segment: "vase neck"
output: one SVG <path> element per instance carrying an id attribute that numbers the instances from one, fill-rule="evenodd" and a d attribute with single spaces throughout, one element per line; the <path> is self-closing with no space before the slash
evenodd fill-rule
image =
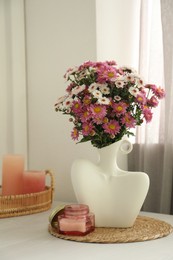
<path id="1" fill-rule="evenodd" d="M 118 171 L 117 159 L 118 151 L 120 146 L 120 142 L 116 142 L 106 147 L 99 149 L 98 150 L 99 160 L 98 158 L 98 163 L 97 165 L 103 170 L 106 175 L 116 175 Z"/>

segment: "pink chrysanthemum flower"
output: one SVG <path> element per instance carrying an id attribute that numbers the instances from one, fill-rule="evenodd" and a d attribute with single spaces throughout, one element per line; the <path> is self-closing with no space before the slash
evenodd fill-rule
<path id="1" fill-rule="evenodd" d="M 140 93 L 138 94 L 137 94 L 136 98 L 137 102 L 141 104 L 145 104 L 146 102 L 146 96 L 142 93 L 143 94 Z"/>
<path id="2" fill-rule="evenodd" d="M 78 140 L 79 136 L 79 133 L 77 129 L 75 128 L 74 127 L 72 133 L 71 131 L 71 136 L 73 140 Z"/>
<path id="3" fill-rule="evenodd" d="M 121 127 L 120 126 L 118 122 L 119 121 L 114 120 L 110 120 L 110 121 L 104 124 L 103 123 L 103 128 L 106 134 L 107 133 L 111 135 L 117 135 L 115 134 L 119 133 Z"/>
<path id="4" fill-rule="evenodd" d="M 85 62 L 81 65 L 79 66 L 79 70 L 83 70 L 83 69 L 91 67 L 95 67 L 96 63 L 91 61 L 87 61 Z"/>
<path id="5" fill-rule="evenodd" d="M 92 123 L 95 123 L 97 125 L 102 125 L 104 122 L 105 121 L 104 118 L 95 117 L 93 118 L 92 119 Z"/>
<path id="6" fill-rule="evenodd" d="M 72 82 L 66 89 L 66 90 L 69 94 L 75 86 L 74 82 L 73 84 Z"/>
<path id="7" fill-rule="evenodd" d="M 153 84 L 147 84 L 143 87 L 150 89 L 154 91 L 157 89 L 157 86 Z"/>
<path id="8" fill-rule="evenodd" d="M 82 105 L 80 100 L 78 101 L 74 101 L 71 109 L 74 113 L 79 114 L 81 113 L 82 109 Z"/>
<path id="9" fill-rule="evenodd" d="M 72 89 L 71 93 L 72 95 L 76 95 L 84 90 L 86 87 L 87 86 L 84 85 L 80 86 L 76 86 L 76 87 Z"/>
<path id="10" fill-rule="evenodd" d="M 91 97 L 88 95 L 86 95 L 83 99 L 82 101 L 85 106 L 86 104 L 86 106 L 90 104 L 91 102 Z"/>
<path id="11" fill-rule="evenodd" d="M 154 96 L 152 96 L 148 101 L 147 99 L 147 104 L 152 107 L 157 107 L 159 103 L 156 97 Z"/>
<path id="12" fill-rule="evenodd" d="M 150 109 L 149 108 L 145 108 L 143 111 L 144 117 L 147 123 L 151 121 L 152 119 L 152 113 Z"/>
<path id="13" fill-rule="evenodd" d="M 125 125 L 126 127 L 130 128 L 134 128 L 136 124 L 136 122 L 134 118 L 132 117 L 130 113 L 126 113 L 122 119 L 121 118 L 121 123 Z"/>
<path id="14" fill-rule="evenodd" d="M 106 111 L 106 106 L 97 104 L 92 104 L 91 103 L 90 108 L 91 113 L 94 117 L 103 118 L 105 117 L 107 112 Z"/>
<path id="15" fill-rule="evenodd" d="M 92 134 L 93 130 L 93 125 L 90 123 L 84 123 L 82 126 L 82 133 L 84 136 L 88 136 L 88 135 Z"/>
<path id="16" fill-rule="evenodd" d="M 165 97 L 165 93 L 164 89 L 163 89 L 160 87 L 158 87 L 158 89 L 157 87 L 155 91 L 153 91 L 156 96 L 160 99 L 164 98 Z"/>
<path id="17" fill-rule="evenodd" d="M 117 72 L 115 68 L 113 67 L 108 66 L 104 65 L 106 66 L 102 66 L 98 69 L 97 74 L 98 72 L 98 77 L 97 79 L 99 83 L 106 83 L 108 81 L 114 81 L 116 80 Z"/>
<path id="18" fill-rule="evenodd" d="M 111 61 L 107 61 L 105 62 L 109 65 L 114 65 L 114 66 L 118 64 L 113 60 Z"/>
<path id="19" fill-rule="evenodd" d="M 86 110 L 80 114 L 81 123 L 82 121 L 83 123 L 88 121 L 91 117 L 91 113 L 87 110 Z"/>
<path id="20" fill-rule="evenodd" d="M 128 106 L 127 104 L 123 102 L 118 102 L 120 103 L 113 103 L 112 107 L 113 105 L 113 111 L 117 114 L 121 115 L 126 113 L 126 110 Z"/>

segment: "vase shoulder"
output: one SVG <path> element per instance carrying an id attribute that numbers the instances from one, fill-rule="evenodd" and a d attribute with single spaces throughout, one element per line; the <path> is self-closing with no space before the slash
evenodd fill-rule
<path id="1" fill-rule="evenodd" d="M 138 172 L 128 171 L 122 170 L 119 168 L 116 169 L 117 172 L 113 172 L 112 176 L 106 173 L 108 172 L 103 170 L 105 169 L 98 163 L 94 163 L 89 160 L 85 159 L 77 159 L 73 162 L 72 167 L 72 172 L 75 172 L 75 174 L 92 174 L 92 177 L 94 174 L 99 175 L 106 175 L 107 177 L 116 178 L 135 178 L 148 179 L 148 175 L 146 173 L 142 172 Z"/>

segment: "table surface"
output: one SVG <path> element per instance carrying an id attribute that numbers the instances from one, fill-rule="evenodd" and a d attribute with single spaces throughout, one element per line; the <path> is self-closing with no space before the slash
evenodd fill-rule
<path id="1" fill-rule="evenodd" d="M 165 237 L 150 241 L 129 243 L 117 244 L 105 244 L 85 243 L 63 240 L 53 236 L 48 232 L 49 216 L 54 207 L 58 206 L 60 202 L 54 202 L 50 210 L 40 213 L 31 215 L 16 217 L 0 219 L 0 260 L 39 260 L 62 259 L 68 260 L 72 259 L 79 260 L 142 260 L 173 260 L 173 233 Z M 141 214 L 147 216 L 156 218 L 165 221 L 173 226 L 173 215 L 168 215 L 142 212 Z"/>

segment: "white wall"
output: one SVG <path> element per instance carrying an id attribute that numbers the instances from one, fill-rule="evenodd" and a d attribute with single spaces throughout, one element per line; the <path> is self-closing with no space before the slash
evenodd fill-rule
<path id="1" fill-rule="evenodd" d="M 75 200 L 70 178 L 70 168 L 74 159 L 81 156 L 91 158 L 94 156 L 93 148 L 88 144 L 80 144 L 76 145 L 71 139 L 70 134 L 72 126 L 69 122 L 67 117 L 54 111 L 54 104 L 57 98 L 65 94 L 65 84 L 63 76 L 67 68 L 71 66 L 78 65 L 87 60 L 96 60 L 96 34 L 95 1 L 91 0 L 84 1 L 78 0 L 26 0 L 25 10 L 26 14 L 26 40 L 27 62 L 28 109 L 28 121 L 29 169 L 45 169 L 50 168 L 54 171 L 56 179 L 56 199 L 69 201 Z"/>
<path id="2" fill-rule="evenodd" d="M 97 36 L 97 55 L 98 59 L 103 60 L 115 60 L 121 66 L 127 65 L 133 67 L 138 70 L 139 49 L 140 33 L 140 8 L 141 0 L 96 0 L 96 14 Z"/>

